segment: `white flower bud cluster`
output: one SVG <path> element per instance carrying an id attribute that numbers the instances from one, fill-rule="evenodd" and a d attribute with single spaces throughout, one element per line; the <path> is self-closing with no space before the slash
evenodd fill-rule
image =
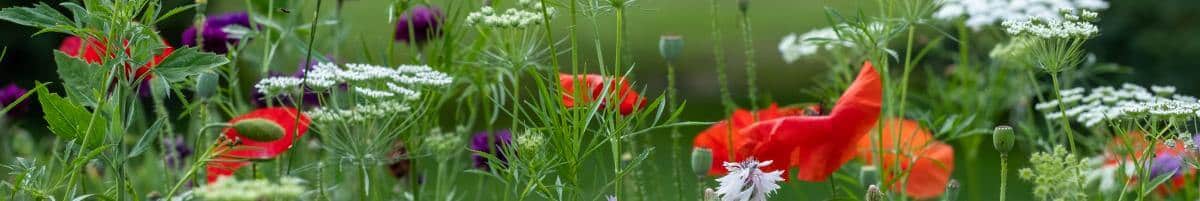
<path id="1" fill-rule="evenodd" d="M 331 106 L 319 107 L 307 112 L 306 113 L 314 120 L 320 122 L 345 122 L 349 123 L 356 122 L 361 122 L 372 119 L 376 119 L 385 117 L 399 113 L 407 112 L 410 108 L 407 104 L 397 101 L 384 101 L 382 102 L 367 104 L 359 104 L 351 108 L 338 108 Z"/>
<path id="2" fill-rule="evenodd" d="M 1103 10 L 1109 8 L 1109 3 L 1104 0 L 940 0 L 941 8 L 932 14 L 935 19 L 946 21 L 954 21 L 965 16 L 965 25 L 978 32 L 984 28 L 1009 19 L 1019 19 L 1029 17 L 1048 19 L 1061 19 L 1058 11 L 1066 9 L 1071 10 L 1083 9 L 1090 10 Z"/>
<path id="3" fill-rule="evenodd" d="M 1113 87 L 1101 87 L 1093 88 L 1085 97 L 1083 88 L 1076 88 L 1061 91 L 1062 99 L 1052 100 L 1036 104 L 1035 108 L 1044 112 L 1047 119 L 1053 119 L 1064 118 L 1063 113 L 1058 110 L 1060 104 L 1068 108 L 1065 112 L 1066 118 L 1071 118 L 1089 127 L 1097 125 L 1106 121 L 1128 119 L 1154 118 L 1165 119 L 1190 119 L 1200 116 L 1200 104 L 1195 97 L 1173 94 L 1175 87 L 1167 86 L 1152 86 L 1150 91 L 1144 87 L 1127 83 L 1122 85 L 1120 89 Z"/>
<path id="4" fill-rule="evenodd" d="M 433 70 L 427 66 L 403 65 L 396 68 L 390 68 L 365 64 L 345 64 L 344 68 L 332 63 L 319 63 L 306 73 L 304 78 L 288 77 L 276 77 L 266 78 L 255 85 L 259 92 L 269 96 L 299 92 L 303 83 L 313 90 L 327 90 L 342 84 L 353 86 L 353 91 L 361 95 L 372 98 L 388 98 L 400 95 L 407 99 L 417 99 L 422 94 L 411 87 L 431 86 L 435 87 L 448 85 L 453 81 L 452 77 L 444 73 Z M 372 85 L 380 85 L 386 89 L 369 88 Z"/>
<path id="5" fill-rule="evenodd" d="M 201 200 L 212 201 L 245 201 L 268 200 L 299 200 L 301 195 L 306 190 L 303 186 L 304 181 L 298 178 L 288 177 L 281 178 L 278 184 L 265 180 L 238 180 L 232 177 L 222 177 L 212 184 L 201 186 L 192 193 Z"/>
<path id="6" fill-rule="evenodd" d="M 1012 35 L 1029 35 L 1041 38 L 1059 38 L 1063 39 L 1078 38 L 1089 38 L 1094 36 L 1099 33 L 1099 28 L 1090 22 L 1096 19 L 1097 14 L 1091 11 L 1084 10 L 1077 14 L 1070 12 L 1062 12 L 1063 19 L 1048 18 L 1031 16 L 1023 19 L 1019 18 L 1009 19 L 1005 20 L 1002 24 L 1005 28 L 1006 32 Z"/>
<path id="7" fill-rule="evenodd" d="M 469 13 L 466 19 L 466 24 L 474 26 L 478 25 L 485 26 L 503 28 L 523 28 L 541 24 L 549 20 L 541 13 L 544 8 L 548 16 L 553 16 L 558 11 L 553 7 L 545 7 L 539 2 L 535 2 L 527 0 L 521 0 L 518 4 L 522 9 L 510 8 L 501 13 L 489 6 L 482 7 L 479 11 Z"/>
<path id="8" fill-rule="evenodd" d="M 461 150 L 464 145 L 464 139 L 452 132 L 443 132 L 439 127 L 431 130 L 428 136 L 423 139 L 428 148 L 435 154 L 446 154 Z"/>
<path id="9" fill-rule="evenodd" d="M 517 136 L 516 137 L 516 144 L 520 150 L 535 151 L 540 150 L 545 143 L 546 139 L 540 133 L 536 133 L 532 131 L 529 131 Z"/>

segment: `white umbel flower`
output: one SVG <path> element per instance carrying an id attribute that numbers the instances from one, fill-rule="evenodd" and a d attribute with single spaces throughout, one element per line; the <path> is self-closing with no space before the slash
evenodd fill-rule
<path id="1" fill-rule="evenodd" d="M 548 16 L 552 16 L 558 11 L 553 7 L 546 7 L 539 2 L 535 2 L 527 0 L 521 0 L 518 4 L 522 9 L 510 8 L 502 12 L 498 12 L 493 8 L 489 6 L 484 6 L 478 11 L 472 12 L 467 15 L 466 24 L 474 26 L 483 26 L 499 28 L 524 28 L 545 23 L 547 20 L 542 13 L 543 8 Z"/>
<path id="2" fill-rule="evenodd" d="M 1058 12 L 1065 9 L 1072 10 L 1080 9 L 1093 10 L 1103 10 L 1108 8 L 1109 4 L 1103 0 L 940 0 L 941 8 L 933 13 L 933 17 L 940 20 L 949 21 L 965 17 L 965 25 L 977 31 L 1002 21 L 1012 19 L 1020 19 L 1032 16 L 1036 18 L 1061 19 Z"/>
<path id="3" fill-rule="evenodd" d="M 1200 116 L 1200 103 L 1194 97 L 1183 95 L 1174 94 L 1174 86 L 1153 86 L 1149 89 L 1137 85 L 1126 83 L 1119 88 L 1110 86 L 1092 88 L 1086 95 L 1083 90 L 1077 89 L 1063 90 L 1064 98 L 1060 99 L 1049 100 L 1035 105 L 1036 109 L 1042 111 L 1047 119 L 1056 119 L 1064 117 L 1063 112 L 1058 111 L 1060 103 L 1066 108 L 1065 117 L 1072 119 L 1089 127 L 1095 126 L 1105 122 L 1129 119 L 1156 118 L 1161 119 L 1194 119 Z"/>
<path id="4" fill-rule="evenodd" d="M 783 58 L 787 63 L 791 63 L 803 57 L 815 54 L 821 50 L 830 50 L 841 47 L 853 47 L 852 43 L 841 40 L 836 31 L 831 26 L 826 28 L 816 29 L 805 33 L 801 35 L 789 34 L 782 39 L 778 47 L 781 53 Z"/>
<path id="5" fill-rule="evenodd" d="M 739 163 L 724 163 L 725 168 L 730 172 L 725 176 L 717 179 L 719 186 L 715 194 L 721 197 L 721 201 L 766 201 L 770 194 L 781 187 L 775 182 L 784 181 L 782 177 L 783 171 L 763 172 L 760 167 L 770 165 L 773 161 L 768 161 L 760 162 L 754 159 L 750 159 Z"/>

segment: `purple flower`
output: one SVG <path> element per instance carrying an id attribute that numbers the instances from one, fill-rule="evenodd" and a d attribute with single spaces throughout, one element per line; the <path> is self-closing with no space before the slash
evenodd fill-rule
<path id="1" fill-rule="evenodd" d="M 441 35 L 440 26 L 440 21 L 443 16 L 441 11 L 434 7 L 417 6 L 411 9 L 400 17 L 398 21 L 394 37 L 395 40 L 411 44 L 414 43 L 420 44 L 430 39 Z"/>
<path id="2" fill-rule="evenodd" d="M 225 28 L 232 26 L 251 27 L 248 13 L 243 11 L 241 12 L 235 12 L 211 15 L 206 18 L 201 37 L 203 37 L 203 43 L 202 50 L 220 54 L 228 52 L 227 44 L 235 45 L 240 41 L 240 36 L 231 36 L 230 33 L 225 32 Z M 197 27 L 190 27 L 183 32 L 182 37 L 182 41 L 185 46 L 196 46 L 196 42 Z"/>
<path id="3" fill-rule="evenodd" d="M 11 104 L 15 102 L 22 96 L 28 92 L 28 90 L 20 87 L 15 84 L 10 84 L 0 89 L 0 108 L 6 107 Z M 9 111 L 6 115 L 14 117 L 22 115 L 29 111 L 29 104 L 30 100 L 27 98 Z"/>
<path id="4" fill-rule="evenodd" d="M 1177 154 L 1169 153 L 1161 153 L 1156 157 L 1155 157 L 1151 164 L 1150 171 L 1150 178 L 1156 178 L 1161 175 L 1171 173 L 1175 174 L 1171 177 L 1179 176 L 1182 175 L 1183 162 L 1183 158 Z"/>
<path id="5" fill-rule="evenodd" d="M 507 162 L 507 157 L 499 150 L 512 144 L 512 136 L 509 130 L 501 130 L 492 135 L 488 132 L 479 132 L 474 135 L 470 146 L 470 150 L 486 153 L 493 155 L 502 162 Z M 475 152 L 472 156 L 476 167 L 483 169 L 488 169 L 488 159 Z M 488 147 L 490 143 L 492 146 Z"/>
<path id="6" fill-rule="evenodd" d="M 173 137 L 169 137 L 163 141 L 163 145 L 168 148 L 164 155 L 164 159 L 166 164 L 168 168 L 178 169 L 183 168 L 184 163 L 185 159 L 193 154 L 193 150 L 185 141 L 184 137 L 180 136 Z"/>

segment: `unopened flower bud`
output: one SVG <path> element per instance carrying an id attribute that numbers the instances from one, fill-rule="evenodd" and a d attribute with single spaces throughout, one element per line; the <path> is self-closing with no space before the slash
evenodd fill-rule
<path id="1" fill-rule="evenodd" d="M 744 14 L 746 14 L 748 10 L 749 2 L 750 4 L 749 0 L 738 0 L 738 9 Z"/>
<path id="2" fill-rule="evenodd" d="M 953 201 L 957 200 L 960 188 L 960 184 L 957 180 L 951 179 L 945 188 L 945 193 L 942 200 L 945 201 Z"/>
<path id="3" fill-rule="evenodd" d="M 219 84 L 219 75 L 214 72 L 205 72 L 207 73 L 202 73 L 197 77 L 196 86 L 195 90 L 197 95 L 201 98 L 207 98 L 211 97 L 215 94 Z"/>
<path id="4" fill-rule="evenodd" d="M 712 163 L 713 159 L 713 154 L 711 150 L 703 148 L 695 148 L 693 150 L 691 159 L 692 161 L 692 168 L 694 172 L 697 176 L 702 176 L 706 175 Z"/>
<path id="5" fill-rule="evenodd" d="M 284 133 L 284 129 L 279 125 L 269 120 L 261 118 L 251 118 L 238 121 L 233 125 L 233 129 L 243 136 L 252 140 L 263 142 L 276 140 L 282 137 Z"/>
<path id="6" fill-rule="evenodd" d="M 660 53 L 665 60 L 669 62 L 676 62 L 680 56 L 683 48 L 683 40 L 681 36 L 677 35 L 670 34 L 661 36 L 660 41 L 659 47 Z"/>
<path id="7" fill-rule="evenodd" d="M 706 188 L 704 191 L 703 197 L 703 201 L 718 201 L 719 199 L 718 200 L 719 197 L 715 190 L 714 190 L 711 188 Z"/>
<path id="8" fill-rule="evenodd" d="M 868 188 L 864 197 L 866 201 L 882 201 L 886 200 L 886 197 L 876 185 L 870 185 Z"/>
<path id="9" fill-rule="evenodd" d="M 1014 144 L 1015 137 L 1012 126 L 1002 125 L 995 127 L 993 134 L 993 141 L 995 149 L 1002 154 L 1006 154 L 1010 152 Z"/>
<path id="10" fill-rule="evenodd" d="M 874 166 L 861 166 L 859 177 L 861 184 L 868 184 L 866 185 L 877 184 L 879 181 L 879 173 L 878 169 Z"/>

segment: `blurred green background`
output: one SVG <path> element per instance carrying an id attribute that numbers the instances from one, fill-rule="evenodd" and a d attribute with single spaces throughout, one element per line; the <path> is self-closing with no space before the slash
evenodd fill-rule
<path id="1" fill-rule="evenodd" d="M 1190 0 L 1161 0 L 1150 2 L 1131 0 L 1111 1 L 1111 8 L 1102 12 L 1101 36 L 1089 43 L 1088 49 L 1104 62 L 1112 62 L 1134 68 L 1131 74 L 1114 75 L 1113 79 L 1138 83 L 1177 86 L 1182 94 L 1200 95 L 1200 58 L 1200 3 Z M 845 13 L 872 12 L 875 0 L 753 0 L 751 5 L 755 58 L 745 58 L 734 0 L 721 0 L 720 30 L 724 37 L 720 45 L 726 52 L 733 92 L 739 97 L 744 94 L 744 63 L 748 59 L 758 62 L 761 88 L 780 104 L 818 101 L 818 97 L 809 97 L 800 91 L 812 87 L 825 70 L 823 63 L 801 61 L 793 64 L 784 64 L 776 47 L 780 38 L 790 33 L 802 33 L 817 28 L 829 26 L 824 9 L 829 8 Z M 664 63 L 658 53 L 659 36 L 668 33 L 682 35 L 685 40 L 682 62 L 678 65 L 682 98 L 688 102 L 685 119 L 696 121 L 715 121 L 724 116 L 720 108 L 712 51 L 711 26 L 708 0 L 638 0 L 628 16 L 628 38 L 633 57 L 635 81 L 646 86 L 646 93 L 655 94 L 666 86 Z M 64 36 L 60 34 L 44 34 L 30 37 L 35 29 L 0 21 L 0 45 L 8 48 L 7 54 L 0 64 L 0 84 L 16 83 L 29 89 L 35 81 L 57 81 L 51 52 Z M 362 48 L 383 50 L 391 40 L 393 25 L 387 22 L 389 0 L 358 0 L 345 2 L 344 21 L 349 34 L 340 47 L 340 61 L 355 62 L 362 58 Z M 993 150 L 989 148 L 980 152 L 980 159 L 970 163 L 960 156 L 956 161 L 955 177 L 971 190 L 962 192 L 968 200 L 994 200 L 998 182 L 998 160 Z M 650 174 L 666 174 L 670 171 L 686 171 L 681 175 L 691 175 L 687 168 L 668 169 L 671 160 L 654 160 L 659 159 L 688 160 L 686 155 L 669 156 L 670 137 L 665 133 L 651 135 L 658 149 L 652 160 L 657 162 L 644 169 Z M 777 200 L 808 200 L 827 197 L 830 188 L 824 184 L 789 182 L 780 193 Z M 581 54 L 588 63 L 594 63 L 589 39 L 596 37 L 611 44 L 614 34 L 611 17 L 598 22 L 603 30 L 592 30 L 589 25 L 581 27 L 580 34 L 586 45 Z M 1010 167 L 1010 198 L 1014 200 L 1030 200 L 1027 184 L 1015 177 L 1015 169 L 1024 166 L 1026 153 L 1014 153 Z M 194 13 L 185 12 L 159 25 L 161 33 L 173 46 L 179 46 L 179 34 L 189 23 Z M 243 10 L 245 3 L 241 1 L 211 1 L 210 13 Z M 292 69 L 300 55 L 283 55 L 276 70 L 284 71 Z M 0 0 L 0 7 L 29 6 L 39 1 L 15 0 Z M 649 192 L 672 194 L 669 183 L 646 185 Z M 690 150 L 690 136 L 704 128 L 685 128 L 684 150 Z M 554 24 L 556 37 L 565 38 L 565 25 L 560 17 Z M 191 1 L 164 0 L 168 7 L 186 4 Z M 292 9 L 294 14 L 312 11 L 303 7 Z M 438 5 L 448 2 L 463 2 L 467 0 L 435 1 Z M 695 182 L 695 178 L 685 177 L 684 182 Z M 62 1 L 43 1 L 54 5 Z M 846 171 L 848 177 L 858 173 Z"/>

